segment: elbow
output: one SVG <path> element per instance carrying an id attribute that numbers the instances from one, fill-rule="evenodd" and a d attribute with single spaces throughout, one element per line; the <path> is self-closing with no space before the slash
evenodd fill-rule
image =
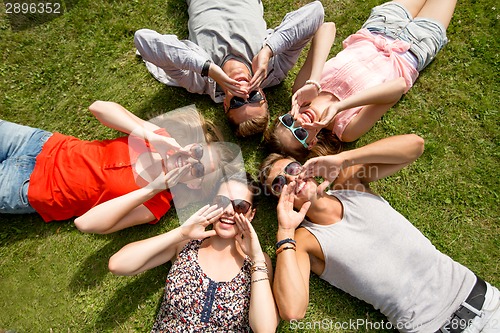
<path id="1" fill-rule="evenodd" d="M 336 33 L 336 26 L 334 22 L 326 22 L 321 26 L 323 26 L 325 30 L 329 31 L 329 33 L 334 34 Z"/>
<path id="2" fill-rule="evenodd" d="M 111 257 L 108 263 L 108 268 L 111 273 L 115 275 L 124 276 L 128 276 L 133 274 L 127 270 L 125 265 L 123 265 L 123 260 L 120 260 L 120 255 L 117 253 Z"/>
<path id="3" fill-rule="evenodd" d="M 94 102 L 89 106 L 89 110 L 93 115 L 102 114 L 104 110 L 105 110 L 107 105 L 112 102 L 101 101 L 99 100 Z"/>
<path id="4" fill-rule="evenodd" d="M 110 233 L 103 229 L 93 224 L 93 223 L 83 216 L 79 216 L 81 217 L 77 217 L 74 221 L 74 223 L 78 230 L 84 233 L 105 234 Z"/>

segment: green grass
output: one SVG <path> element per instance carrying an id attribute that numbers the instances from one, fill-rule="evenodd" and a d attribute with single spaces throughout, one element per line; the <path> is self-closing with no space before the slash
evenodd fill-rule
<path id="1" fill-rule="evenodd" d="M 470 268 L 493 285 L 500 286 L 499 161 L 499 28 L 500 10 L 493 0 L 459 2 L 448 32 L 450 43 L 421 75 L 415 86 L 371 131 L 352 146 L 359 146 L 390 135 L 409 133 L 420 134 L 426 141 L 426 151 L 416 163 L 397 174 L 376 184 L 375 189 L 412 222 L 442 251 Z M 116 137 L 118 133 L 102 126 L 86 109 L 95 100 L 110 100 L 120 103 L 140 117 L 147 119 L 178 107 L 193 103 L 220 127 L 228 139 L 241 145 L 248 170 L 256 174 L 258 165 L 265 154 L 260 138 L 240 140 L 233 136 L 219 105 L 215 105 L 208 97 L 190 94 L 182 89 L 163 86 L 154 80 L 134 54 L 133 35 L 135 30 L 145 27 L 187 38 L 187 8 L 184 0 L 152 1 L 105 1 L 70 0 L 62 2 L 62 15 L 24 17 L 5 14 L 3 5 L 0 15 L 0 118 L 51 131 L 57 131 L 84 139 L 100 139 Z M 19 332 L 146 332 L 151 328 L 161 296 L 168 264 L 135 277 L 115 277 L 107 271 L 107 259 L 125 244 L 172 229 L 177 225 L 175 211 L 170 211 L 158 225 L 139 226 L 107 236 L 81 234 L 70 221 L 45 224 L 37 215 L 0 216 L 0 329 L 10 329 Z M 328 323 L 342 323 L 360 319 L 378 322 L 386 319 L 370 306 L 334 288 L 314 276 L 311 282 L 311 299 L 306 318 L 299 327 L 316 324 L 314 331 L 322 331 Z M 359 1 L 324 1 L 327 19 L 336 22 L 339 35 L 331 54 L 340 50 L 342 40 L 361 26 L 371 8 L 382 0 Z M 276 229 L 275 200 L 267 199 L 258 210 L 256 226 L 264 248 L 272 256 Z M 284 84 L 266 90 L 273 118 L 288 110 L 291 85 L 299 67 L 295 67 Z M 287 11 L 297 8 L 307 1 L 265 0 L 266 19 L 270 27 L 276 26 Z M 294 326 L 282 322 L 278 332 L 294 332 Z M 377 332 L 385 330 L 363 327 L 360 331 Z M 352 328 L 337 331 L 354 332 Z"/>

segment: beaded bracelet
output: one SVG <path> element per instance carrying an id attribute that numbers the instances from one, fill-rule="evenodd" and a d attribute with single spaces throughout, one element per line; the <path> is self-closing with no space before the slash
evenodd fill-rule
<path id="1" fill-rule="evenodd" d="M 317 81 L 313 80 L 307 80 L 305 83 L 305 85 L 310 84 L 314 85 L 317 89 L 318 90 L 318 94 L 322 92 L 321 86 Z"/>
<path id="2" fill-rule="evenodd" d="M 250 281 L 253 283 L 266 280 L 269 280 L 269 278 L 267 277 L 263 278 L 262 278 Z"/>
<path id="3" fill-rule="evenodd" d="M 284 250 L 288 250 L 291 249 L 295 251 L 296 251 L 296 247 L 294 246 L 285 246 L 287 247 L 278 248 L 280 249 L 276 250 L 276 255 L 277 255 L 284 251 Z"/>
<path id="4" fill-rule="evenodd" d="M 287 238 L 277 242 L 275 246 L 275 248 L 276 250 L 282 246 L 283 244 L 290 243 L 294 245 L 296 244 L 296 241 L 290 238 Z"/>

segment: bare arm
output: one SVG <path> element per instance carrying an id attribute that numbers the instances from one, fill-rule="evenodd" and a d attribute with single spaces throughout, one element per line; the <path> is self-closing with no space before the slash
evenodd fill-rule
<path id="1" fill-rule="evenodd" d="M 334 22 L 326 22 L 317 31 L 312 41 L 311 46 L 304 64 L 297 76 L 292 89 L 293 94 L 292 99 L 292 114 L 296 113 L 299 107 L 310 102 L 317 97 L 320 92 L 319 80 L 320 81 L 324 65 L 328 57 L 330 50 L 335 38 L 336 29 Z"/>
<path id="2" fill-rule="evenodd" d="M 100 101 L 95 101 L 89 108 L 90 112 L 104 125 L 108 127 L 153 143 L 156 149 L 161 151 L 163 153 L 170 149 L 177 150 L 181 148 L 175 139 L 162 136 L 153 132 L 161 128 L 156 125 L 142 119 L 136 116 L 122 106 L 114 102 Z"/>
<path id="3" fill-rule="evenodd" d="M 350 96 L 341 101 L 331 103 L 323 112 L 321 120 L 312 124 L 304 124 L 304 128 L 323 128 L 328 126 L 338 112 L 355 107 L 367 105 L 391 105 L 395 103 L 400 99 L 406 88 L 406 81 L 401 77 L 383 83 L 374 87 L 366 89 Z"/>
<path id="4" fill-rule="evenodd" d="M 295 92 L 305 84 L 306 80 L 313 80 L 318 81 L 320 80 L 324 65 L 328 57 L 335 38 L 336 30 L 335 24 L 332 22 L 327 22 L 322 24 L 320 28 L 317 31 L 313 39 L 305 62 L 297 76 L 292 91 Z"/>
<path id="5" fill-rule="evenodd" d="M 274 294 L 281 318 L 285 320 L 300 319 L 304 317 L 309 303 L 309 285 L 310 267 L 309 256 L 307 250 L 307 243 L 301 235 L 300 230 L 294 231 L 304 218 L 305 214 L 310 206 L 310 203 L 305 203 L 299 212 L 293 211 L 293 195 L 295 188 L 295 181 L 284 187 L 278 203 L 278 225 L 277 240 L 280 241 L 289 238 L 296 240 L 296 251 L 289 249 L 277 254 L 275 275 L 274 279 L 273 288 Z M 282 246 L 291 246 L 288 243 Z"/>
<path id="6" fill-rule="evenodd" d="M 176 255 L 178 248 L 190 239 L 200 239 L 214 235 L 216 231 L 205 231 L 205 228 L 221 215 L 223 209 L 217 209 L 217 206 L 211 206 L 205 205 L 181 226 L 164 234 L 159 235 L 148 239 L 131 243 L 125 246 L 110 258 L 108 266 L 111 272 L 117 275 L 135 275 L 162 264 L 170 260 Z"/>
<path id="7" fill-rule="evenodd" d="M 303 177 L 322 176 L 325 180 L 318 188 L 318 192 L 322 192 L 334 180 L 336 185 L 343 186 L 349 184 L 363 183 L 365 184 L 391 175 L 414 161 L 423 153 L 424 145 L 424 140 L 419 136 L 412 134 L 407 134 L 382 139 L 375 142 L 359 148 L 343 152 L 339 154 L 319 157 L 308 160 L 304 165 Z"/>
<path id="8" fill-rule="evenodd" d="M 280 320 L 278 314 L 271 287 L 272 279 L 272 264 L 268 255 L 263 253 L 258 237 L 250 221 L 242 214 L 235 214 L 235 221 L 240 232 L 235 238 L 241 249 L 253 262 L 251 276 L 250 304 L 249 313 L 249 322 L 251 327 L 254 332 L 275 332 Z"/>
<path id="9" fill-rule="evenodd" d="M 105 234 L 111 233 L 131 226 L 150 222 L 154 220 L 155 216 L 142 204 L 153 197 L 160 191 L 145 187 L 136 190 L 121 196 L 102 203 L 92 208 L 80 217 L 76 218 L 74 222 L 78 229 L 83 232 Z"/>
<path id="10" fill-rule="evenodd" d="M 155 216 L 144 206 L 145 202 L 151 199 L 157 194 L 166 189 L 175 186 L 179 180 L 185 173 L 189 171 L 189 164 L 185 166 L 171 170 L 166 174 L 162 173 L 154 180 L 146 186 L 115 198 L 101 203 L 95 206 L 81 216 L 75 219 L 75 224 L 79 230 L 84 232 L 106 234 L 132 226 L 149 222 L 154 220 Z"/>
<path id="11" fill-rule="evenodd" d="M 97 101 L 90 105 L 89 110 L 103 125 L 127 134 L 130 134 L 139 128 L 143 128 L 152 131 L 159 129 L 159 127 L 136 116 L 119 104 L 114 102 L 104 101 Z"/>
<path id="12" fill-rule="evenodd" d="M 249 320 L 252 331 L 257 333 L 264 332 L 275 332 L 280 320 L 276 306 L 271 286 L 273 277 L 272 270 L 272 262 L 267 254 L 263 254 L 263 258 L 270 273 L 267 274 L 261 271 L 256 271 L 251 274 L 251 292 L 249 316 Z"/>

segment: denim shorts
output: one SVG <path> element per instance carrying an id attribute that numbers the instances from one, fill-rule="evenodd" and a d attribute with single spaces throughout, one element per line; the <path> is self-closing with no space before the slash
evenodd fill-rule
<path id="1" fill-rule="evenodd" d="M 401 4 L 394 2 L 388 2 L 373 8 L 371 12 L 370 16 L 363 26 L 373 33 L 379 33 L 395 39 L 399 39 L 410 43 L 410 50 L 416 57 L 418 61 L 417 71 L 421 71 L 432 61 L 437 54 L 447 43 L 446 30 L 442 24 L 436 21 L 430 19 L 419 17 L 413 19 L 410 13 Z"/>
<path id="2" fill-rule="evenodd" d="M 31 175 L 35 166 L 36 158 L 41 151 L 44 144 L 50 137 L 52 133 L 45 131 L 0 120 L 0 213 L 20 214 L 31 213 L 35 212 L 28 202 L 28 188 Z"/>

